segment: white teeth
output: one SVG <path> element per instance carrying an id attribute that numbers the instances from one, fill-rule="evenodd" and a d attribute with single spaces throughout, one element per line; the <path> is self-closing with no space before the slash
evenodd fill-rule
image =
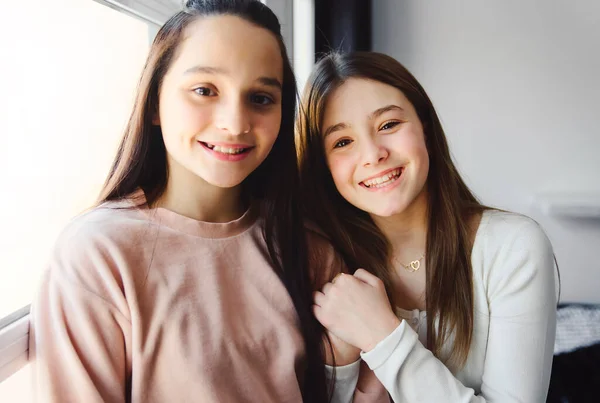
<path id="1" fill-rule="evenodd" d="M 377 188 L 384 187 L 394 182 L 399 177 L 401 173 L 401 169 L 397 169 L 387 174 L 380 177 L 368 180 L 362 183 L 368 188 L 373 187 Z"/>
<path id="2" fill-rule="evenodd" d="M 236 148 L 224 147 L 213 145 L 206 143 L 209 148 L 210 148 L 214 151 L 226 154 L 235 155 L 243 152 L 247 149 L 241 148 Z"/>

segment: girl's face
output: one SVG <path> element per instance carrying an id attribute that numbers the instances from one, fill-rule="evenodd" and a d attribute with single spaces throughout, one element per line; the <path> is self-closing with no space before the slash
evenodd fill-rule
<path id="1" fill-rule="evenodd" d="M 160 126 L 166 148 L 170 182 L 191 173 L 214 187 L 231 188 L 237 186 L 265 160 L 277 138 L 281 122 L 281 109 L 283 74 L 283 62 L 278 42 L 273 34 L 238 17 L 225 15 L 200 18 L 188 26 L 172 62 L 160 86 L 158 113 L 153 122 Z"/>
<path id="2" fill-rule="evenodd" d="M 416 203 L 425 203 L 424 191 L 429 168 L 429 159 L 422 124 L 413 106 L 401 91 L 391 86 L 372 80 L 354 78 L 348 80 L 333 92 L 326 103 L 322 129 L 326 159 L 336 187 L 342 196 L 354 206 L 375 216 L 384 217 L 401 214 Z"/>

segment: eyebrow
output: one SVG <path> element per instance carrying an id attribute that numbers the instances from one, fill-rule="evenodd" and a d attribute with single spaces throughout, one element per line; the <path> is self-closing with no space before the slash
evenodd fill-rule
<path id="1" fill-rule="evenodd" d="M 190 68 L 185 71 L 184 74 L 185 75 L 200 73 L 210 74 L 217 75 L 229 75 L 229 73 L 226 69 L 215 67 L 206 66 L 202 66 L 198 65 Z M 281 91 L 283 86 L 281 82 L 276 78 L 272 77 L 262 76 L 257 79 L 257 81 L 264 85 L 276 88 Z"/>
<path id="2" fill-rule="evenodd" d="M 203 73 L 210 74 L 222 74 L 226 75 L 227 73 L 228 72 L 224 69 L 215 67 L 197 65 L 187 69 L 184 73 L 185 74 Z"/>
<path id="3" fill-rule="evenodd" d="M 348 125 L 344 123 L 339 123 L 328 127 L 325 131 L 323 135 L 323 138 L 325 138 L 334 132 L 337 131 L 345 129 L 349 126 Z"/>
<path id="4" fill-rule="evenodd" d="M 369 116 L 369 120 L 372 120 L 376 118 L 389 111 L 395 110 L 404 111 L 404 109 L 397 105 L 391 104 L 380 108 L 379 108 L 372 112 Z"/>
<path id="5" fill-rule="evenodd" d="M 268 86 L 273 87 L 277 89 L 282 90 L 282 84 L 278 79 L 270 77 L 259 77 L 258 80 L 261 84 Z"/>
<path id="6" fill-rule="evenodd" d="M 404 111 L 404 109 L 397 105 L 390 104 L 381 108 L 379 108 L 372 112 L 368 117 L 369 120 L 372 120 L 376 118 L 389 111 L 395 110 Z M 342 130 L 348 128 L 348 125 L 345 123 L 339 123 L 334 125 L 327 128 L 323 134 L 323 138 L 324 138 L 336 131 Z"/>

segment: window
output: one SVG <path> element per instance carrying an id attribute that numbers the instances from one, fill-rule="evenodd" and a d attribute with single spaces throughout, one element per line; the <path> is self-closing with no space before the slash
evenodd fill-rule
<path id="1" fill-rule="evenodd" d="M 315 60 L 315 39 L 314 35 L 315 27 L 315 17 L 314 4 L 315 0 L 293 0 L 293 39 L 294 43 L 293 52 L 293 64 L 298 85 L 299 92 L 302 93 L 305 84 L 314 66 Z"/>
<path id="2" fill-rule="evenodd" d="M 2 182 L 2 196 L 0 200 L 0 220 L 3 225 L 0 246 L 0 319 L 5 318 L 30 304 L 58 234 L 71 218 L 93 205 L 113 159 L 133 102 L 134 92 L 156 25 L 132 16 L 135 10 L 124 13 L 92 0 L 29 0 L 2 2 L 0 9 L 4 18 L 0 28 L 0 52 L 3 56 L 0 66 L 0 141 L 0 178 Z M 0 361 L 0 382 L 14 371 L 6 373 L 10 361 L 17 342 L 25 344 L 21 336 L 24 321 L 12 326 L 12 335 L 7 335 L 7 320 L 0 321 Z M 0 384 L 0 401 L 21 402 L 31 401 L 28 370 L 24 368 Z"/>
<path id="3" fill-rule="evenodd" d="M 290 58 L 294 69 L 298 85 L 298 90 L 301 92 L 314 64 L 314 0 L 260 0 L 269 7 L 270 7 L 280 20 L 282 35 Z"/>

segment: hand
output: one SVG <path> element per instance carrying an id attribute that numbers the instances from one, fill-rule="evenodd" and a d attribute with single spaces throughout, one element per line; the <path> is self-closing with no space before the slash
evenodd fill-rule
<path id="1" fill-rule="evenodd" d="M 360 349 L 352 345 L 347 343 L 327 330 L 327 334 L 331 343 L 331 348 L 329 344 L 325 339 L 324 341 L 326 357 L 325 361 L 327 365 L 333 366 L 334 361 L 331 355 L 331 349 L 332 347 L 335 360 L 335 366 L 345 366 L 353 363 L 360 359 Z"/>
<path id="2" fill-rule="evenodd" d="M 315 292 L 313 310 L 316 317 L 323 326 L 330 332 L 347 343 L 357 347 L 366 352 L 371 350 L 382 340 L 394 331 L 400 322 L 393 312 L 383 284 L 381 280 L 363 269 L 358 269 L 354 275 L 344 274 L 339 275 L 330 283 L 325 284 L 321 292 Z"/>

